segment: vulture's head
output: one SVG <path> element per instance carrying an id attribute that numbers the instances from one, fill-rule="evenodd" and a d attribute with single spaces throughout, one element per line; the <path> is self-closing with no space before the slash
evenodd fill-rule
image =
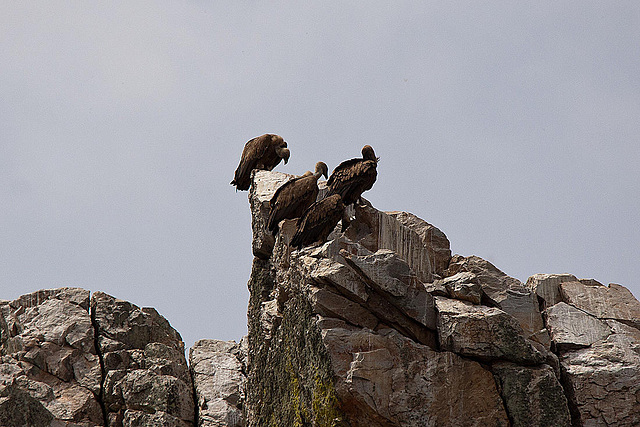
<path id="1" fill-rule="evenodd" d="M 287 144 L 281 136 L 277 135 L 272 135 L 272 140 L 275 146 L 275 150 L 277 155 L 283 160 L 286 165 L 290 156 L 290 152 L 288 148 L 287 149 Z"/>
<path id="2" fill-rule="evenodd" d="M 320 176 L 324 176 L 326 180 L 327 178 L 328 180 L 328 169 L 327 165 L 323 162 L 318 162 L 315 167 L 315 175 L 317 175 L 318 179 Z"/>
<path id="3" fill-rule="evenodd" d="M 376 162 L 380 160 L 377 158 L 373 149 L 370 145 L 365 145 L 362 149 L 362 153 L 364 161 L 365 160 L 371 160 Z"/>

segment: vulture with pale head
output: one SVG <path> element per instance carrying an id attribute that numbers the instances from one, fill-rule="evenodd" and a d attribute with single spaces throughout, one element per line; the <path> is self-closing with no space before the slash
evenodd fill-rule
<path id="1" fill-rule="evenodd" d="M 345 210 L 345 206 L 339 194 L 334 194 L 312 204 L 298 220 L 296 227 L 296 231 L 291 241 L 291 246 L 299 249 L 317 242 L 324 243 L 337 224 L 343 217 Z"/>
<path id="2" fill-rule="evenodd" d="M 377 177 L 377 164 L 379 160 L 376 156 L 372 147 L 366 144 L 362 149 L 363 158 L 356 158 L 344 161 L 333 171 L 327 182 L 329 190 L 327 195 L 339 194 L 342 198 L 344 205 L 347 206 L 353 203 L 360 201 L 363 192 L 371 189 Z"/>
<path id="3" fill-rule="evenodd" d="M 274 168 L 284 159 L 284 163 L 287 164 L 290 154 L 287 144 L 281 136 L 273 134 L 266 134 L 249 140 L 245 145 L 239 165 L 235 172 L 234 178 L 230 185 L 236 185 L 236 190 L 248 190 L 251 183 L 251 171 L 254 169 L 266 170 L 270 171 Z"/>
<path id="4" fill-rule="evenodd" d="M 319 191 L 317 183 L 318 179 L 324 175 L 326 179 L 328 175 L 328 166 L 323 162 L 318 162 L 315 167 L 315 173 L 307 172 L 303 175 L 292 179 L 288 181 L 277 189 L 270 201 L 270 212 L 267 227 L 275 237 L 278 231 L 278 224 L 284 219 L 292 219 L 301 217 L 304 212 L 311 204 L 315 202 Z"/>

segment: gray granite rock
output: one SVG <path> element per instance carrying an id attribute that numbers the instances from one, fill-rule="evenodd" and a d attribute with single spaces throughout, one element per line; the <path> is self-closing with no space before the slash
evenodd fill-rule
<path id="1" fill-rule="evenodd" d="M 483 294 L 482 287 L 478 282 L 475 274 L 470 272 L 461 272 L 437 281 L 434 283 L 444 288 L 447 296 L 451 298 L 470 302 L 477 305 L 481 303 L 482 295 Z"/>
<path id="2" fill-rule="evenodd" d="M 350 266 L 365 279 L 366 283 L 372 288 L 382 293 L 389 302 L 411 318 L 429 329 L 435 329 L 435 314 L 433 298 L 427 291 L 407 263 L 390 250 L 382 249 L 370 255 L 360 256 L 353 256 L 343 251 L 342 255 Z"/>
<path id="3" fill-rule="evenodd" d="M 535 293 L 543 302 L 543 309 L 554 305 L 563 300 L 560 294 L 560 284 L 564 282 L 569 282 L 578 280 L 575 276 L 568 274 L 536 274 L 530 277 L 529 277 L 525 285 L 528 289 Z"/>
<path id="4" fill-rule="evenodd" d="M 193 385 L 184 354 L 184 345 L 178 332 L 171 327 L 168 321 L 151 308 L 140 308 L 126 301 L 120 300 L 101 292 L 97 292 L 92 295 L 91 306 L 97 331 L 97 342 L 103 359 L 104 371 L 103 397 L 106 414 L 110 425 L 146 426 L 150 423 L 161 422 L 172 426 L 193 425 L 195 418 L 195 405 L 193 399 Z"/>
<path id="5" fill-rule="evenodd" d="M 406 225 L 401 221 L 397 219 L 398 215 L 390 215 L 376 209 L 369 204 L 364 206 L 355 206 L 355 218 L 344 234 L 350 240 L 359 244 L 372 252 L 376 252 L 381 249 L 387 249 L 396 253 L 398 257 L 405 261 L 415 273 L 419 281 L 426 283 L 431 283 L 434 279 L 429 245 L 415 229 L 415 227 Z"/>
<path id="6" fill-rule="evenodd" d="M 417 425 L 434 426 L 536 425 L 553 426 L 640 425 L 640 304 L 626 288 L 568 275 L 533 275 L 524 285 L 479 257 L 450 256 L 448 241 L 441 231 L 410 213 L 377 211 L 369 202 L 348 209 L 350 224 L 344 233 L 337 226 L 326 243 L 293 251 L 288 245 L 296 221 L 284 220 L 275 238 L 264 230 L 271 195 L 290 175 L 257 170 L 249 197 L 252 210 L 254 262 L 249 282 L 248 337 L 239 343 L 201 339 L 190 351 L 191 366 L 187 367 L 180 335 L 152 308 L 141 308 L 98 291 L 89 299 L 89 291 L 73 288 L 42 290 L 11 301 L 0 301 L 0 425 L 67 426 L 228 426 L 299 425 L 368 427 Z M 320 196 L 327 192 L 323 181 Z"/>
<path id="7" fill-rule="evenodd" d="M 594 343 L 589 347 L 560 354 L 560 361 L 563 373 L 565 390 L 568 390 L 574 409 L 574 425 L 595 426 L 640 426 L 640 355 L 640 341 L 635 337 L 622 333 L 613 333 L 604 340 Z"/>
<path id="8" fill-rule="evenodd" d="M 574 281 L 572 282 L 565 282 L 560 285 L 560 291 L 565 302 L 572 305 L 601 319 L 613 319 L 640 328 L 640 302 L 634 297 L 630 291 L 621 285 L 611 284 L 607 287 L 595 282 L 587 282 L 588 284 L 581 282 Z"/>
<path id="9" fill-rule="evenodd" d="M 398 211 L 386 212 L 385 213 L 398 221 L 403 225 L 410 228 L 418 234 L 422 240 L 428 251 L 431 263 L 431 269 L 434 274 L 442 278 L 445 271 L 448 267 L 451 257 L 450 242 L 444 233 L 436 227 L 428 223 L 415 215 L 407 212 Z"/>
<path id="10" fill-rule="evenodd" d="M 563 302 L 559 302 L 545 311 L 547 326 L 553 342 L 558 350 L 562 351 L 573 348 L 586 347 L 605 338 L 611 334 L 611 329 L 605 322 L 601 321 L 594 317 Z"/>
<path id="11" fill-rule="evenodd" d="M 525 334 L 516 319 L 499 309 L 490 307 L 474 305 L 468 302 L 455 300 L 442 297 L 436 297 L 436 308 L 438 315 L 438 332 L 440 345 L 445 350 L 486 361 L 499 359 L 528 364 L 537 364 L 544 362 L 544 356 L 525 338 Z"/>
<path id="12" fill-rule="evenodd" d="M 80 425 L 99 425 L 105 423 L 99 400 L 101 381 L 100 361 L 94 345 L 95 332 L 89 311 L 89 292 L 77 287 L 43 290 L 22 296 L 14 301 L 0 303 L 0 338 L 3 363 L 0 367 L 1 407 L 0 419 L 7 425 L 43 425 L 43 419 L 54 423 L 76 423 Z"/>
<path id="13" fill-rule="evenodd" d="M 489 262 L 477 256 L 464 257 L 456 254 L 451 260 L 446 276 L 452 276 L 461 272 L 470 272 L 475 274 L 477 282 L 481 285 L 484 294 L 490 303 L 517 319 L 526 334 L 527 338 L 531 338 L 548 347 L 549 339 L 540 312 L 536 293 L 531 291 L 518 280 L 507 275 Z"/>
<path id="14" fill-rule="evenodd" d="M 242 351 L 239 344 L 232 341 L 206 340 L 199 340 L 189 351 L 189 361 L 194 383 L 198 409 L 199 427 L 241 427 L 245 425 L 242 410 L 245 397 L 245 385 L 246 381 L 243 364 L 237 355 Z"/>

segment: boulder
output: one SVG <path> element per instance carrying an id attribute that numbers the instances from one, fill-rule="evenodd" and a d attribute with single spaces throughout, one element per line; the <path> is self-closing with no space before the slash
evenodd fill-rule
<path id="1" fill-rule="evenodd" d="M 365 281 L 368 285 L 401 311 L 420 324 L 430 329 L 435 329 L 435 314 L 433 298 L 419 280 L 408 264 L 392 251 L 386 249 L 382 249 L 370 255 L 360 256 L 353 256 L 344 251 L 340 254 L 347 260 L 347 264 L 353 268 Z"/>
<path id="2" fill-rule="evenodd" d="M 574 425 L 595 426 L 636 426 L 640 424 L 640 341 L 635 337 L 622 333 L 614 333 L 586 348 L 562 353 L 560 359 L 564 380 L 564 387 L 568 392 L 573 409 Z"/>
<path id="3" fill-rule="evenodd" d="M 468 302 L 455 300 L 442 297 L 436 297 L 436 308 L 438 315 L 438 334 L 441 347 L 445 350 L 486 361 L 499 359 L 513 361 L 518 363 L 533 364 L 543 363 L 545 357 L 525 338 L 525 334 L 516 319 L 498 308 L 474 305 Z"/>
<path id="4" fill-rule="evenodd" d="M 552 341 L 558 350 L 563 351 L 569 349 L 583 347 L 587 347 L 596 342 L 604 339 L 611 334 L 611 329 L 605 322 L 601 321 L 594 317 L 563 302 L 559 302 L 545 311 L 546 319 L 546 323 L 551 336 Z"/>
<path id="5" fill-rule="evenodd" d="M 481 302 L 483 293 L 482 287 L 478 282 L 475 274 L 470 272 L 461 272 L 441 280 L 437 280 L 434 284 L 436 286 L 441 287 L 445 290 L 446 294 L 441 296 L 448 296 L 451 298 L 470 302 L 478 306 Z"/>
<path id="6" fill-rule="evenodd" d="M 635 426 L 640 424 L 640 337 L 640 330 L 636 329 L 638 301 L 624 288 L 618 285 L 605 286 L 593 280 L 565 281 L 559 284 L 561 297 L 565 300 L 549 308 L 544 312 L 554 347 L 558 353 L 562 376 L 563 386 L 569 399 L 573 425 L 595 425 Z"/>
<path id="7" fill-rule="evenodd" d="M 355 218 L 344 234 L 350 240 L 359 244 L 372 252 L 376 252 L 381 249 L 387 249 L 396 253 L 398 257 L 405 261 L 415 273 L 420 282 L 429 283 L 434 280 L 429 245 L 413 227 L 405 225 L 394 216 L 381 212 L 368 204 L 364 206 L 355 205 Z"/>

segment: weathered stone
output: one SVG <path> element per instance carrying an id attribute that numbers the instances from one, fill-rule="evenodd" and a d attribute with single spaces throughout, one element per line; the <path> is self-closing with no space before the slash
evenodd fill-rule
<path id="1" fill-rule="evenodd" d="M 432 265 L 429 253 L 429 249 L 419 234 L 410 227 L 406 226 L 400 221 L 394 217 L 378 210 L 369 205 L 365 206 L 355 206 L 355 218 L 345 233 L 346 237 L 352 241 L 360 244 L 372 252 L 376 252 L 381 249 L 387 249 L 395 252 L 400 259 L 404 260 L 415 273 L 418 279 L 425 284 L 433 281 Z"/>
<path id="2" fill-rule="evenodd" d="M 333 292 L 325 288 L 321 289 L 313 286 L 309 288 L 309 298 L 313 311 L 323 316 L 339 318 L 344 320 L 354 325 L 373 329 L 378 325 L 378 320 L 371 312 L 361 305 Z"/>
<path id="3" fill-rule="evenodd" d="M 452 276 L 460 272 L 470 272 L 475 274 L 477 282 L 482 286 L 483 293 L 488 299 L 488 303 L 495 305 L 518 320 L 527 337 L 535 340 L 548 347 L 549 340 L 541 316 L 536 294 L 528 289 L 518 280 L 508 276 L 489 262 L 476 256 L 464 257 L 456 254 L 451 260 L 446 276 Z"/>
<path id="4" fill-rule="evenodd" d="M 396 211 L 384 212 L 388 215 L 399 221 L 403 225 L 412 229 L 419 235 L 427 248 L 429 253 L 431 264 L 431 269 L 434 274 L 443 278 L 445 271 L 448 267 L 451 257 L 450 242 L 444 233 L 436 227 L 430 224 L 418 217 L 408 212 Z"/>
<path id="5" fill-rule="evenodd" d="M 232 341 L 200 340 L 191 347 L 189 354 L 190 367 L 193 378 L 198 408 L 199 426 L 204 427 L 239 427 L 244 426 L 244 420 L 242 416 L 242 407 L 245 397 L 245 385 L 246 379 L 243 372 L 244 368 L 241 362 L 233 353 L 240 351 L 239 345 Z"/>
<path id="6" fill-rule="evenodd" d="M 590 347 L 564 353 L 560 357 L 564 386 L 568 390 L 574 410 L 572 414 L 574 425 L 595 426 L 640 426 L 640 343 L 631 336 L 621 333 L 613 333 L 604 340 L 593 343 Z"/>
<path id="7" fill-rule="evenodd" d="M 140 308 L 129 302 L 115 298 L 102 292 L 97 292 L 92 295 L 91 304 L 94 311 L 95 322 L 99 325 L 99 343 L 103 353 L 124 349 L 143 349 L 150 343 L 156 342 L 166 344 L 180 351 L 184 351 L 184 345 L 178 332 L 171 327 L 168 321 L 158 314 L 154 308 Z"/>
<path id="8" fill-rule="evenodd" d="M 268 259 L 271 255 L 275 240 L 273 236 L 267 229 L 267 225 L 270 207 L 269 203 L 273 195 L 278 188 L 295 176 L 275 171 L 270 172 L 268 171 L 256 170 L 252 172 L 252 183 L 248 196 L 253 214 L 252 217 L 252 229 L 253 233 L 252 246 L 254 256 L 263 259 Z"/>
<path id="9" fill-rule="evenodd" d="M 437 280 L 431 283 L 426 283 L 424 284 L 426 291 L 432 295 L 433 296 L 443 296 L 448 297 L 449 293 L 445 287 L 441 284 L 441 280 Z"/>
<path id="10" fill-rule="evenodd" d="M 48 300 L 55 299 L 78 306 L 85 311 L 89 312 L 89 301 L 90 295 L 89 291 L 80 288 L 65 287 L 61 288 L 40 290 L 29 294 L 20 296 L 17 300 L 9 303 L 11 307 L 16 308 L 22 307 L 25 308 L 34 307 L 39 305 Z"/>
<path id="11" fill-rule="evenodd" d="M 362 276 L 371 287 L 380 291 L 389 296 L 388 301 L 414 320 L 430 329 L 435 329 L 435 313 L 433 305 L 433 298 L 419 281 L 407 263 L 400 258 L 392 251 L 382 249 L 371 255 L 355 256 L 342 252 L 347 262 L 351 266 Z"/>
<path id="12" fill-rule="evenodd" d="M 111 425 L 149 425 L 149 423 L 161 422 L 172 426 L 193 425 L 195 413 L 192 382 L 184 355 L 184 345 L 179 334 L 170 325 L 168 321 L 151 308 L 140 308 L 128 302 L 117 299 L 101 292 L 95 292 L 91 299 L 91 306 L 98 335 L 97 342 L 104 361 L 104 385 L 103 390 L 105 410 Z"/>
<path id="13" fill-rule="evenodd" d="M 443 349 L 465 356 L 486 360 L 502 359 L 522 363 L 540 363 L 544 362 L 544 357 L 524 336 L 524 332 L 516 320 L 511 316 L 499 309 L 490 307 L 472 305 L 468 302 L 455 300 L 442 297 L 436 297 L 436 309 L 438 313 L 438 327 L 439 341 Z"/>
<path id="14" fill-rule="evenodd" d="M 369 297 L 369 292 L 365 284 L 353 269 L 347 266 L 331 260 L 325 259 L 318 260 L 314 258 L 308 257 L 301 260 L 310 266 L 310 276 L 313 281 L 317 283 L 333 286 L 341 292 L 358 302 L 366 302 Z"/>
<path id="15" fill-rule="evenodd" d="M 255 260 L 249 284 L 250 294 L 248 318 L 249 339 L 248 344 L 246 402 L 246 425 L 251 426 L 276 425 L 332 425 L 333 420 L 340 417 L 339 404 L 336 397 L 332 370 L 309 302 L 302 291 L 306 280 L 301 265 L 292 260 L 289 268 L 274 273 L 271 261 Z M 272 299 L 275 293 L 281 295 L 281 322 L 274 328 L 265 331 L 260 315 L 265 298 Z"/>
<path id="16" fill-rule="evenodd" d="M 48 426 L 53 420 L 53 416 L 43 405 L 41 401 L 31 396 L 28 392 L 17 386 L 13 385 L 2 385 L 0 388 L 0 425 L 5 426 L 25 426 L 29 427 Z"/>
<path id="17" fill-rule="evenodd" d="M 563 302 L 560 302 L 545 311 L 547 326 L 551 336 L 552 341 L 558 350 L 563 351 L 569 349 L 588 346 L 607 337 L 611 334 L 611 330 L 607 324 L 590 315 Z"/>
<path id="18" fill-rule="evenodd" d="M 539 298 L 543 300 L 543 309 L 550 307 L 562 301 L 562 298 L 560 294 L 560 284 L 564 282 L 578 281 L 575 276 L 568 274 L 536 274 L 530 277 L 529 277 L 525 285 L 528 289 L 535 293 Z"/>
<path id="19" fill-rule="evenodd" d="M 132 410 L 128 410 L 125 415 L 122 423 L 124 427 L 144 427 L 151 426 L 174 427 L 188 427 L 193 425 L 193 424 L 172 416 L 165 412 L 149 413 L 144 411 Z"/>
<path id="20" fill-rule="evenodd" d="M 105 422 L 97 397 L 100 391 L 101 379 L 100 363 L 94 344 L 95 333 L 88 308 L 89 304 L 89 292 L 77 287 L 43 290 L 22 296 L 14 301 L 3 303 L 0 307 L 1 317 L 0 327 L 3 361 L 0 371 L 1 383 L 8 387 L 5 402 L 13 402 L 19 407 L 24 405 L 24 415 L 10 411 L 6 413 L 7 419 L 25 420 L 26 425 L 43 425 L 38 423 L 45 418 L 54 423 L 76 423 L 80 425 L 99 425 Z M 8 425 L 24 425 L 7 421 Z M 13 407 L 13 403 L 5 403 Z"/>
<path id="21" fill-rule="evenodd" d="M 320 426 L 569 425 L 567 406 L 575 426 L 640 424 L 640 330 L 638 326 L 638 303 L 626 289 L 568 275 L 534 275 L 525 286 L 481 258 L 456 256 L 449 263 L 448 240 L 439 230 L 409 213 L 380 213 L 368 203 L 347 209 L 352 221 L 344 234 L 337 226 L 325 244 L 293 251 L 287 245 L 296 221 L 284 220 L 275 240 L 264 229 L 270 196 L 290 176 L 258 170 L 250 197 L 253 212 L 255 257 L 249 283 L 249 336 L 240 343 L 202 340 L 190 350 L 191 368 L 187 368 L 181 336 L 155 310 L 136 306 L 99 292 L 89 300 L 89 292 L 75 288 L 42 290 L 13 301 L 0 301 L 0 425 L 75 426 L 210 426 L 315 425 Z M 559 357 L 549 351 L 550 341 L 538 304 L 546 308 L 545 319 Z M 321 197 L 327 190 L 320 182 Z M 557 383 L 561 376 L 564 392 Z"/>
<path id="22" fill-rule="evenodd" d="M 551 367 L 546 365 L 535 367 L 527 367 L 505 362 L 493 363 L 492 370 L 499 385 L 499 389 L 505 403 L 506 409 L 513 427 L 543 426 L 552 427 L 571 426 L 571 418 L 568 403 L 561 386 Z"/>
<path id="23" fill-rule="evenodd" d="M 455 299 L 467 301 L 477 305 L 481 303 L 482 293 L 482 287 L 478 283 L 474 273 L 466 272 L 462 272 L 441 280 L 436 281 L 435 283 L 443 287 L 446 291 L 446 296 Z"/>
<path id="24" fill-rule="evenodd" d="M 561 294 L 566 302 L 601 319 L 612 319 L 640 328 L 640 303 L 627 288 L 616 284 L 611 284 L 607 287 L 599 284 L 586 284 L 574 281 L 560 284 Z"/>
<path id="25" fill-rule="evenodd" d="M 434 426 L 450 425 L 463 426 L 510 425 L 491 374 L 477 363 L 448 352 L 436 352 L 425 346 L 420 345 L 390 329 L 375 332 L 364 329 L 337 328 L 322 330 L 323 337 L 329 351 L 337 379 L 336 388 L 344 413 L 350 425 L 357 426 L 407 425 Z"/>
<path id="26" fill-rule="evenodd" d="M 292 254 L 287 254 L 275 247 L 273 258 L 280 272 L 287 272 L 297 270 L 304 273 L 302 277 L 291 279 L 285 274 L 280 274 L 279 281 L 286 282 L 310 283 L 306 287 L 310 295 L 314 288 L 325 288 L 331 292 L 342 296 L 370 311 L 370 315 L 355 323 L 369 327 L 374 326 L 374 318 L 381 322 L 394 326 L 403 333 L 421 343 L 435 347 L 435 315 L 431 302 L 432 298 L 425 288 L 415 277 L 404 261 L 399 259 L 390 252 L 383 250 L 376 256 L 356 243 L 337 243 L 342 248 L 340 254 L 336 255 L 334 251 L 322 249 L 335 245 L 330 240 L 323 247 L 305 251 L 297 251 Z M 370 274 L 378 274 L 384 277 L 384 286 L 379 286 L 357 267 L 352 257 L 359 259 L 366 259 L 377 265 L 376 270 L 369 271 Z M 396 284 L 395 280 L 413 281 L 408 289 L 400 288 L 404 296 L 392 297 L 382 288 Z M 336 305 L 339 298 L 334 298 L 333 311 L 323 311 L 319 314 L 342 317 L 353 322 L 353 314 Z M 409 276 L 390 277 L 395 268 L 408 273 Z M 334 259 L 320 258 L 322 253 L 331 253 Z M 379 266 L 374 260 L 380 261 Z M 348 266 L 338 263 L 345 262 Z M 357 305 L 351 306 L 357 310 Z M 336 239 L 342 241 L 344 237 Z M 383 271 L 388 267 L 389 271 Z"/>

